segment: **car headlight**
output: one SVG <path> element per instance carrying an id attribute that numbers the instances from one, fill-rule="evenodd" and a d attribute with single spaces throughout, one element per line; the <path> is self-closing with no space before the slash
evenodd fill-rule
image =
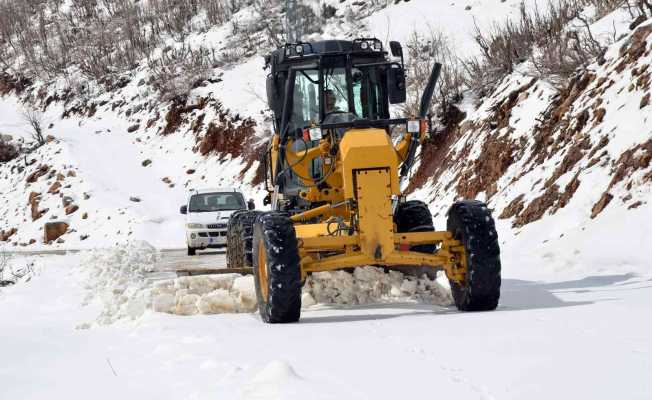
<path id="1" fill-rule="evenodd" d="M 190 223 L 185 226 L 189 229 L 200 229 L 204 228 L 204 225 L 202 224 Z"/>

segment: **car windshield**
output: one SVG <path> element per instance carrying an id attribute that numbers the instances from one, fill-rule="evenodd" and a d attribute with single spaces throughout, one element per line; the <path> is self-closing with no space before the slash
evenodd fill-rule
<path id="1" fill-rule="evenodd" d="M 228 210 L 237 210 L 245 208 L 245 203 L 241 194 L 232 192 L 226 193 L 206 193 L 193 195 L 190 200 L 189 208 L 189 212 L 210 212 Z"/>

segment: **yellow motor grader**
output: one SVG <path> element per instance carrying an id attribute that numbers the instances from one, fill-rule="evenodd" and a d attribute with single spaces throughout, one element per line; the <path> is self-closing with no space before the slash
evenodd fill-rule
<path id="1" fill-rule="evenodd" d="M 298 321 L 300 317 L 302 284 L 310 273 L 371 265 L 399 269 L 422 268 L 443 269 L 448 277 L 457 309 L 468 311 L 494 310 L 497 306 L 500 294 L 500 253 L 494 221 L 485 204 L 474 200 L 458 201 L 449 208 L 446 231 L 435 231 L 429 208 L 422 201 L 408 201 L 401 187 L 415 161 L 418 147 L 430 133 L 428 110 L 442 65 L 436 63 L 422 97 L 419 115 L 404 119 L 390 119 L 390 105 L 406 102 L 406 82 L 402 48 L 399 42 L 390 42 L 391 56 L 378 39 L 363 39 L 349 41 L 337 40 L 288 44 L 266 56 L 268 103 L 274 114 L 274 132 L 265 159 L 267 197 L 265 202 L 273 211 L 240 211 L 229 220 L 227 260 L 229 267 L 253 267 L 260 315 L 267 323 L 285 323 Z M 397 129 L 402 137 L 392 141 L 392 131 Z"/>

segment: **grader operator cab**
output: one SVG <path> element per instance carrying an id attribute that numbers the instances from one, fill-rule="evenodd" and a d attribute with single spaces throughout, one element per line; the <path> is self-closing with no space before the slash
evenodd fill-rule
<path id="1" fill-rule="evenodd" d="M 446 231 L 436 231 L 428 208 L 424 202 L 406 199 L 401 187 L 415 161 L 418 147 L 429 135 L 428 110 L 442 65 L 436 63 L 421 99 L 419 115 L 404 119 L 390 119 L 390 105 L 406 102 L 406 87 L 402 48 L 398 42 L 390 42 L 391 56 L 378 39 L 359 39 L 351 41 L 337 40 L 290 44 L 273 52 L 265 59 L 270 71 L 267 81 L 268 103 L 274 114 L 274 132 L 266 155 L 266 204 L 271 204 L 272 212 L 239 211 L 229 220 L 227 260 L 229 267 L 253 267 L 260 315 L 268 323 L 296 322 L 300 318 L 302 285 L 310 273 L 371 265 L 399 269 L 422 268 L 443 269 L 448 277 L 457 309 L 469 311 L 494 310 L 498 305 L 501 278 L 498 240 L 492 215 L 483 203 L 471 200 L 457 202 L 449 208 Z M 395 128 L 402 132 L 402 138 L 394 143 L 390 134 Z"/>

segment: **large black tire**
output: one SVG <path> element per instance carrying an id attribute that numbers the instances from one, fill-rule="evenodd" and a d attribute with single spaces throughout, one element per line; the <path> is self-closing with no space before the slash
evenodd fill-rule
<path id="1" fill-rule="evenodd" d="M 242 262 L 242 258 L 239 254 L 242 247 L 239 240 L 239 235 L 235 235 L 236 227 L 239 224 L 240 216 L 248 210 L 241 210 L 233 213 L 230 215 L 227 225 L 227 245 L 226 250 L 227 268 L 239 267 Z"/>
<path id="2" fill-rule="evenodd" d="M 397 208 L 394 215 L 394 222 L 397 227 L 397 233 L 422 232 L 430 232 L 434 231 L 434 227 L 431 214 L 426 204 L 421 201 L 413 200 L 398 204 Z M 421 266 L 407 267 L 403 266 L 395 269 L 405 274 L 420 277 L 425 275 L 432 279 L 436 279 L 437 275 L 437 271 L 430 267 L 419 267 Z M 436 252 L 437 248 L 437 244 L 427 244 L 425 245 L 419 245 L 411 246 L 410 251 L 432 254 Z"/>
<path id="3" fill-rule="evenodd" d="M 187 249 L 187 255 L 190 256 L 195 256 L 196 254 L 196 249 L 194 248 L 192 248 L 188 246 Z"/>
<path id="4" fill-rule="evenodd" d="M 452 233 L 455 239 L 461 241 L 465 249 L 467 260 L 467 272 L 464 284 L 459 284 L 453 281 L 450 282 L 453 296 L 457 309 L 464 311 L 486 311 L 496 309 L 500 298 L 501 275 L 500 249 L 495 224 L 490 212 L 484 203 L 472 199 L 455 203 L 448 211 L 447 230 Z"/>
<path id="5" fill-rule="evenodd" d="M 288 216 L 282 213 L 271 212 L 259 215 L 254 225 L 253 234 L 253 268 L 259 312 L 263 321 L 267 323 L 289 323 L 298 321 L 300 317 L 301 305 L 301 282 L 300 261 L 296 233 L 292 222 Z"/>
<path id="6" fill-rule="evenodd" d="M 252 261 L 253 224 L 254 224 L 256 217 L 261 213 L 258 211 L 243 210 L 235 213 L 230 217 L 227 227 L 227 268 L 235 268 L 252 267 Z"/>
<path id="7" fill-rule="evenodd" d="M 423 201 L 413 200 L 402 203 L 398 205 L 394 215 L 394 222 L 397 226 L 397 233 L 424 232 L 430 232 L 434 231 L 432 216 L 427 206 Z M 413 251 L 432 254 L 436 249 L 436 244 L 429 244 L 427 245 L 420 245 L 412 246 L 411 249 Z"/>

